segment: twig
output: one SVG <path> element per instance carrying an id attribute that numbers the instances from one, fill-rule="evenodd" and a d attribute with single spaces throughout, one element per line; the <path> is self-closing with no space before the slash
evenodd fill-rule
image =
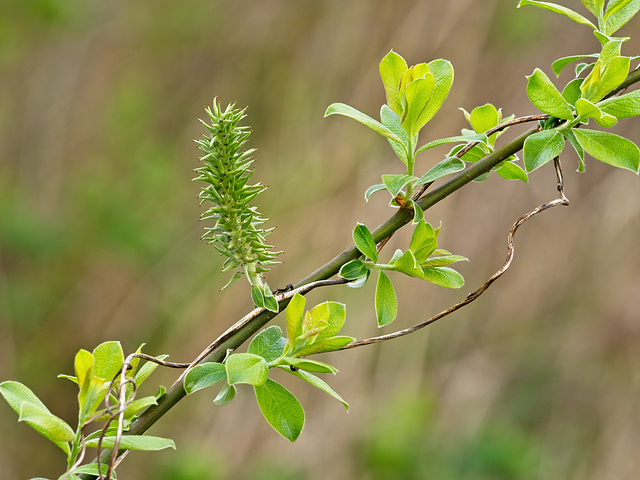
<path id="1" fill-rule="evenodd" d="M 449 315 L 474 301 L 483 293 L 501 276 L 505 273 L 510 266 L 514 257 L 515 250 L 514 243 L 514 236 L 519 227 L 526 221 L 532 217 L 550 208 L 560 205 L 568 206 L 569 202 L 564 192 L 564 184 L 562 171 L 559 157 L 555 157 L 554 163 L 557 179 L 557 187 L 559 194 L 559 198 L 543 204 L 537 207 L 516 221 L 513 225 L 508 235 L 507 242 L 508 251 L 506 259 L 502 267 L 495 273 L 478 289 L 470 294 L 462 301 L 454 305 L 424 321 L 402 330 L 394 332 L 389 334 L 353 342 L 345 346 L 341 350 L 349 349 L 381 342 L 411 334 Z"/>

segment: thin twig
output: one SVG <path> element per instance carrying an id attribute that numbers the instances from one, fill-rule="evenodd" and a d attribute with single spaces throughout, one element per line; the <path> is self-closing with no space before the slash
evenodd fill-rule
<path id="1" fill-rule="evenodd" d="M 502 267 L 495 273 L 478 289 L 470 294 L 462 301 L 454 305 L 424 321 L 402 330 L 394 332 L 389 334 L 353 342 L 345 346 L 341 350 L 349 349 L 381 342 L 411 334 L 449 315 L 474 301 L 483 293 L 501 276 L 505 273 L 510 266 L 514 257 L 515 250 L 514 243 L 514 236 L 519 227 L 526 221 L 532 217 L 552 207 L 560 205 L 568 206 L 569 202 L 564 192 L 564 184 L 561 166 L 559 157 L 555 157 L 554 163 L 557 179 L 557 187 L 559 194 L 559 198 L 543 204 L 537 207 L 516 221 L 513 225 L 508 235 L 507 242 L 508 251 L 506 259 Z"/>

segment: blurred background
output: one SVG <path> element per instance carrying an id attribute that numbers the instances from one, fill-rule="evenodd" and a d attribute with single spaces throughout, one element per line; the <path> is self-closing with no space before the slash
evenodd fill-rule
<path id="1" fill-rule="evenodd" d="M 173 361 L 187 362 L 251 307 L 247 285 L 242 281 L 220 294 L 230 275 L 220 273 L 221 260 L 213 248 L 200 240 L 198 185 L 191 182 L 200 155 L 193 141 L 203 133 L 204 109 L 216 95 L 220 102 L 249 106 L 250 146 L 257 148 L 254 179 L 271 187 L 257 201 L 276 229 L 268 240 L 285 254 L 267 279 L 274 289 L 295 282 L 349 246 L 356 221 L 374 228 L 392 214 L 381 192 L 365 204 L 362 193 L 383 174 L 403 171 L 385 140 L 354 121 L 322 115 L 331 102 L 345 102 L 375 117 L 385 99 L 378 73 L 378 61 L 392 48 L 413 64 L 442 57 L 452 61 L 457 75 L 449 99 L 427 128 L 423 141 L 457 134 L 466 125 L 461 111 L 491 102 L 506 115 L 535 113 L 525 94 L 526 78 L 537 65 L 551 75 L 551 62 L 561 56 L 598 51 L 590 29 L 534 7 L 516 8 L 516 0 L 296 0 L 158 0 L 154 1 L 4 0 L 0 6 L 0 378 L 25 382 L 57 414 L 74 426 L 76 417 L 76 388 L 55 375 L 72 372 L 76 350 L 119 339 L 128 353 L 145 341 L 147 354 L 169 354 Z M 131 454 L 119 469 L 120 478 L 190 479 L 607 479 L 636 478 L 640 471 L 640 372 L 640 323 L 637 294 L 640 288 L 640 190 L 637 176 L 587 159 L 587 173 L 577 175 L 575 155 L 563 155 L 570 208 L 554 209 L 528 222 L 518 233 L 514 266 L 479 301 L 413 336 L 325 357 L 341 371 L 327 381 L 351 404 L 348 414 L 339 403 L 302 382 L 285 382 L 306 408 L 308 423 L 295 445 L 279 437 L 262 418 L 249 387 L 223 408 L 211 404 L 215 391 L 204 391 L 182 401 L 149 432 L 177 440 L 177 451 Z M 506 181 L 494 174 L 484 183 L 473 183 L 425 214 L 432 225 L 443 224 L 440 246 L 471 260 L 460 267 L 468 283 L 458 292 L 393 277 L 400 297 L 399 318 L 382 333 L 415 324 L 465 297 L 503 264 L 508 228 L 524 213 L 556 196 L 555 176 L 551 165 L 531 175 L 530 183 Z M 6 478 L 57 477 L 65 468 L 64 454 L 17 419 L 12 409 L 0 403 L 0 470 Z M 373 309 L 373 284 L 359 290 L 335 287 L 308 295 L 308 306 L 330 299 L 347 303 L 348 322 L 342 333 L 362 338 L 378 334 Z M 145 393 L 171 384 L 178 374 L 164 369 L 150 377 Z M 639 142 L 640 122 L 630 118 L 614 130 Z M 417 168 L 421 174 L 443 157 L 445 149 L 422 155 Z M 401 231 L 384 251 L 406 248 L 410 233 Z M 638 37 L 624 44 L 623 54 L 638 55 L 640 43 Z M 621 29 L 621 35 L 638 32 L 638 19 Z M 502 139 L 510 139 L 524 129 L 513 128 Z M 578 0 L 565 0 L 565 5 L 582 9 Z M 559 82 L 572 78 L 568 68 Z"/>

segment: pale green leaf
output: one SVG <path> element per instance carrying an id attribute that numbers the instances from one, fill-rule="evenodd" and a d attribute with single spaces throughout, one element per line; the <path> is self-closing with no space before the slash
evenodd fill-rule
<path id="1" fill-rule="evenodd" d="M 120 371 L 124 362 L 124 354 L 120 342 L 114 341 L 109 341 L 98 345 L 93 351 L 93 355 L 95 359 L 92 371 L 92 375 L 103 379 L 106 381 L 111 381 Z"/>
<path id="2" fill-rule="evenodd" d="M 328 364 L 321 362 L 313 360 L 291 357 L 286 357 L 281 360 L 282 365 L 293 367 L 296 369 L 304 370 L 309 372 L 320 373 L 330 373 L 334 374 L 338 372 L 338 369 Z"/>
<path id="3" fill-rule="evenodd" d="M 432 119 L 439 110 L 446 99 L 451 89 L 454 79 L 454 70 L 452 65 L 449 61 L 441 59 L 431 61 L 427 65 L 431 73 L 434 77 L 435 83 L 434 88 L 422 117 L 420 118 L 421 128 Z"/>
<path id="4" fill-rule="evenodd" d="M 593 69 L 585 79 L 581 86 L 582 97 L 592 102 L 597 102 L 621 84 L 626 78 L 628 74 L 630 61 L 629 57 L 618 56 L 613 58 L 605 64 L 599 60 L 595 65 Z"/>
<path id="5" fill-rule="evenodd" d="M 580 99 L 582 93 L 580 89 L 581 85 L 584 80 L 583 78 L 578 78 L 571 81 L 567 84 L 563 90 L 562 95 L 565 99 L 570 105 L 575 105 L 578 99 Z"/>
<path id="6" fill-rule="evenodd" d="M 449 288 L 461 288 L 464 284 L 464 278 L 456 271 L 447 267 L 428 267 L 423 269 L 424 274 L 423 278 L 427 281 L 439 286 Z"/>
<path id="7" fill-rule="evenodd" d="M 437 164 L 415 182 L 416 186 L 433 182 L 438 179 L 448 175 L 462 171 L 465 167 L 465 163 L 457 157 L 448 157 Z"/>
<path id="8" fill-rule="evenodd" d="M 47 409 L 43 409 L 36 405 L 25 400 L 20 406 L 19 415 L 19 421 L 24 421 L 36 431 L 50 440 L 55 443 L 60 442 L 72 442 L 75 438 L 75 431 L 63 420 L 49 412 Z"/>
<path id="9" fill-rule="evenodd" d="M 432 257 L 426 260 L 419 265 L 423 268 L 428 267 L 442 267 L 447 266 L 460 261 L 469 261 L 466 257 L 458 255 L 446 255 L 440 256 Z"/>
<path id="10" fill-rule="evenodd" d="M 289 303 L 285 311 L 286 324 L 287 328 L 287 335 L 290 345 L 293 345 L 295 339 L 302 334 L 302 324 L 306 300 L 304 296 L 296 293 Z"/>
<path id="11" fill-rule="evenodd" d="M 567 17 L 577 23 L 589 26 L 595 30 L 597 28 L 594 24 L 584 17 L 576 12 L 566 7 L 554 3 L 548 2 L 529 0 L 521 0 L 518 5 L 518 8 L 524 5 L 532 5 L 558 13 Z"/>
<path id="12" fill-rule="evenodd" d="M 564 147 L 564 138 L 557 130 L 545 130 L 534 134 L 530 136 L 525 140 L 524 147 L 524 164 L 527 172 L 529 173 L 542 166 L 561 154 Z"/>
<path id="13" fill-rule="evenodd" d="M 366 274 L 369 270 L 366 266 L 364 262 L 360 260 L 352 260 L 341 267 L 339 274 L 340 277 L 345 278 L 351 280 L 359 278 Z"/>
<path id="14" fill-rule="evenodd" d="M 528 177 L 526 172 L 518 165 L 510 161 L 506 161 L 495 171 L 503 178 L 510 180 L 521 180 L 528 184 Z"/>
<path id="15" fill-rule="evenodd" d="M 325 117 L 336 114 L 342 115 L 353 119 L 363 124 L 378 133 L 399 143 L 402 143 L 401 139 L 399 138 L 390 130 L 381 123 L 375 120 L 367 115 L 348 105 L 340 103 L 334 103 L 328 107 L 325 113 Z"/>
<path id="16" fill-rule="evenodd" d="M 438 233 L 428 222 L 422 221 L 415 226 L 410 243 L 409 248 L 413 254 L 416 263 L 413 265 L 416 267 L 423 262 L 434 252 L 437 247 L 437 239 Z"/>
<path id="17" fill-rule="evenodd" d="M 378 326 L 381 327 L 390 324 L 397 317 L 397 300 L 394 288 L 389 278 L 384 272 L 380 270 L 375 292 L 375 309 Z"/>
<path id="18" fill-rule="evenodd" d="M 613 166 L 630 170 L 637 174 L 639 170 L 640 162 L 640 151 L 634 143 L 623 137 L 607 132 L 583 129 L 572 129 L 577 140 L 587 153 L 599 160 Z"/>
<path id="19" fill-rule="evenodd" d="M 381 123 L 397 136 L 401 141 L 401 143 L 388 138 L 389 143 L 396 154 L 401 161 L 406 164 L 408 160 L 409 151 L 411 150 L 409 136 L 402 126 L 401 119 L 398 114 L 390 109 L 387 105 L 382 105 L 380 113 Z"/>
<path id="20" fill-rule="evenodd" d="M 573 132 L 573 129 L 569 129 L 571 130 L 563 131 L 562 133 L 572 146 L 576 152 L 578 156 L 579 164 L 577 171 L 581 173 L 585 171 L 584 156 L 584 150 L 577 140 Z"/>
<path id="21" fill-rule="evenodd" d="M 160 437 L 141 435 L 123 435 L 120 440 L 119 448 L 129 450 L 153 451 L 157 451 L 169 448 L 176 448 L 173 440 Z M 103 438 L 101 445 L 103 449 L 112 449 L 115 445 L 115 436 L 108 436 Z M 97 447 L 99 438 L 95 438 L 87 441 L 86 443 L 88 447 Z"/>
<path id="22" fill-rule="evenodd" d="M 297 398 L 281 385 L 270 379 L 263 385 L 255 387 L 255 394 L 260 409 L 264 417 L 267 421 L 278 433 L 292 442 L 296 440 L 302 431 L 305 421 L 304 411 Z"/>
<path id="23" fill-rule="evenodd" d="M 605 0 L 581 0 L 584 6 L 594 15 L 598 18 L 602 16 Z"/>
<path id="24" fill-rule="evenodd" d="M 390 269 L 396 271 L 403 273 L 412 277 L 418 278 L 422 278 L 423 273 L 418 264 L 413 252 L 411 250 L 407 250 L 399 256 L 391 266 Z"/>
<path id="25" fill-rule="evenodd" d="M 377 184 L 368 188 L 365 193 L 365 200 L 368 201 L 371 195 L 376 192 L 379 191 L 386 190 L 386 186 L 383 184 Z"/>
<path id="26" fill-rule="evenodd" d="M 240 383 L 258 386 L 262 385 L 267 381 L 269 369 L 266 360 L 260 356 L 248 353 L 231 354 L 226 360 L 225 364 L 227 375 L 228 383 L 232 385 Z"/>
<path id="27" fill-rule="evenodd" d="M 411 182 L 412 182 L 418 178 L 410 175 L 402 174 L 389 174 L 385 175 L 382 175 L 382 179 L 385 186 L 389 192 L 393 197 L 397 196 L 404 187 L 406 185 Z"/>
<path id="28" fill-rule="evenodd" d="M 368 228 L 364 224 L 358 223 L 354 230 L 352 235 L 354 243 L 357 248 L 365 257 L 370 259 L 375 263 L 379 257 L 376 248 L 376 244 L 372 235 Z"/>
<path id="29" fill-rule="evenodd" d="M 293 371 L 289 370 L 289 374 L 290 373 L 298 377 L 317 388 L 323 391 L 331 396 L 341 402 L 348 412 L 349 407 L 348 403 L 324 381 L 316 376 L 309 373 L 301 370 L 297 371 Z"/>
<path id="30" fill-rule="evenodd" d="M 548 77 L 542 70 L 536 68 L 533 74 L 528 77 L 527 94 L 532 103 L 541 111 L 555 117 L 569 120 L 573 119 L 572 108 Z"/>
<path id="31" fill-rule="evenodd" d="M 631 19 L 640 9 L 640 0 L 611 0 L 607 6 L 604 18 L 605 23 L 604 27 L 604 31 L 607 35 L 611 35 L 614 33 Z"/>
<path id="32" fill-rule="evenodd" d="M 402 116 L 402 108 L 398 92 L 401 78 L 408 68 L 407 64 L 403 57 L 392 50 L 381 60 L 379 68 L 381 78 L 383 82 L 388 104 L 391 110 L 395 112 L 398 116 Z"/>
<path id="33" fill-rule="evenodd" d="M 613 116 L 601 111 L 599 107 L 585 99 L 580 98 L 576 103 L 576 111 L 581 120 L 592 118 L 601 126 L 606 127 L 611 127 L 617 123 L 617 119 Z"/>
<path id="34" fill-rule="evenodd" d="M 226 381 L 222 388 L 215 398 L 213 402 L 218 405 L 222 406 L 227 404 L 231 402 L 235 396 L 236 392 L 236 388 L 232 385 L 229 385 Z"/>
<path id="35" fill-rule="evenodd" d="M 435 80 L 433 74 L 427 73 L 424 77 L 415 79 L 407 85 L 405 94 L 407 105 L 406 115 L 403 120 L 402 124 L 407 132 L 412 138 L 416 136 L 421 128 L 427 123 L 430 118 L 430 111 L 427 107 L 430 100 L 434 92 L 435 84 Z"/>
<path id="36" fill-rule="evenodd" d="M 184 387 L 187 394 L 190 394 L 214 384 L 227 378 L 226 368 L 223 364 L 215 362 L 208 362 L 199 364 L 190 369 L 184 379 Z"/>
<path id="37" fill-rule="evenodd" d="M 450 137 L 443 138 L 431 141 L 421 147 L 416 151 L 416 155 L 426 150 L 437 147 L 441 145 L 449 143 L 453 143 L 477 141 L 487 143 L 487 137 L 482 132 L 481 134 L 465 135 Z"/>
<path id="38" fill-rule="evenodd" d="M 277 326 L 270 326 L 254 337 L 249 346 L 247 352 L 253 354 L 263 357 L 265 361 L 270 362 L 278 358 L 282 355 L 287 342 L 282 336 L 282 330 Z"/>
<path id="39" fill-rule="evenodd" d="M 552 63 L 552 69 L 557 76 L 559 76 L 563 69 L 570 64 L 576 61 L 581 60 L 585 58 L 597 58 L 600 56 L 597 54 L 589 54 L 587 55 L 575 55 L 571 56 L 563 57 L 557 60 Z"/>
<path id="40" fill-rule="evenodd" d="M 622 95 L 613 97 L 603 100 L 597 104 L 600 110 L 619 119 L 628 118 L 635 116 L 640 115 L 640 90 L 635 90 L 635 91 Z"/>

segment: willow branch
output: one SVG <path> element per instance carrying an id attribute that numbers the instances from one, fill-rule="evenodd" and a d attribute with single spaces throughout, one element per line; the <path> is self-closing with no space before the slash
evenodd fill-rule
<path id="1" fill-rule="evenodd" d="M 559 198 L 553 200 L 545 203 L 537 207 L 516 221 L 511 228 L 507 238 L 507 256 L 505 261 L 501 268 L 495 273 L 479 288 L 475 291 L 471 293 L 463 300 L 424 321 L 402 330 L 384 335 L 353 342 L 339 350 L 345 350 L 390 340 L 407 335 L 411 334 L 447 316 L 471 303 L 481 296 L 494 282 L 506 272 L 511 265 L 515 254 L 514 237 L 519 227 L 525 222 L 534 216 L 550 208 L 561 205 L 565 206 L 569 206 L 569 201 L 565 195 L 563 177 L 560 162 L 557 156 L 554 161 L 557 177 L 557 186 L 559 193 Z"/>

